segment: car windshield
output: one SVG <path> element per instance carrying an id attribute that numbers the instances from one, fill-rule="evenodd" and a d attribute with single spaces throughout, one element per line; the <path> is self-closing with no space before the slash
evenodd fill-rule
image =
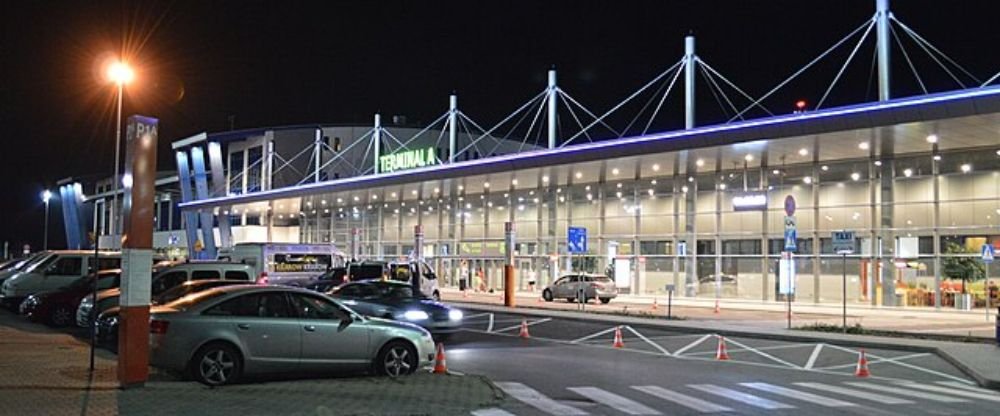
<path id="1" fill-rule="evenodd" d="M 393 298 L 400 299 L 415 298 L 412 287 L 404 285 L 378 285 L 378 293 L 381 298 Z"/>
<path id="2" fill-rule="evenodd" d="M 20 270 L 26 272 L 32 272 L 36 270 L 44 270 L 47 266 L 55 261 L 59 257 L 55 254 L 51 254 L 45 257 L 41 257 L 32 260 L 24 265 Z"/>

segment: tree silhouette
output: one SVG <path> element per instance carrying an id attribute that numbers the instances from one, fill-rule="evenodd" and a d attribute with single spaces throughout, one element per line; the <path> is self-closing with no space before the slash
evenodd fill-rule
<path id="1" fill-rule="evenodd" d="M 962 279 L 962 294 L 966 293 L 966 281 L 977 281 L 985 278 L 985 268 L 983 263 L 976 257 L 964 257 L 946 257 L 942 258 L 943 270 L 943 274 L 949 277 L 956 277 Z M 945 249 L 945 254 L 973 254 L 977 252 L 968 250 L 963 246 L 953 242 L 947 242 Z"/>

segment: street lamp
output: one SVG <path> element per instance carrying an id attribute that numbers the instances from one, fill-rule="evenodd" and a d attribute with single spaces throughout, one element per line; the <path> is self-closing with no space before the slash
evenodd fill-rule
<path id="1" fill-rule="evenodd" d="M 44 228 L 43 247 L 43 251 L 47 251 L 48 236 L 49 214 L 49 203 L 52 197 L 52 193 L 48 190 L 44 190 L 41 195 L 43 201 L 45 205 L 45 219 Z"/>
<path id="2" fill-rule="evenodd" d="M 113 190 L 112 207 L 111 205 L 112 220 L 110 226 L 110 234 L 113 235 L 117 232 L 118 224 L 120 219 L 118 213 L 118 195 L 120 163 L 121 121 L 122 115 L 123 93 L 124 85 L 130 82 L 134 79 L 134 72 L 128 64 L 122 61 L 118 61 L 111 64 L 108 68 L 107 74 L 108 80 L 117 85 L 117 110 L 114 172 L 112 176 Z"/>

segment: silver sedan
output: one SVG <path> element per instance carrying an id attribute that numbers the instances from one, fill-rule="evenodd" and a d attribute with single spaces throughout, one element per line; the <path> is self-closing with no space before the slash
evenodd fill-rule
<path id="1" fill-rule="evenodd" d="M 613 280 L 606 276 L 593 274 L 571 274 L 562 277 L 549 286 L 544 289 L 542 295 L 544 300 L 550 302 L 557 298 L 564 298 L 570 302 L 579 301 L 578 297 L 582 290 L 585 303 L 591 299 L 599 299 L 601 303 L 607 304 L 617 296 L 617 289 Z"/>
<path id="2" fill-rule="evenodd" d="M 365 318 L 327 296 L 303 289 L 279 286 L 238 285 L 219 288 L 191 295 L 152 309 L 150 319 L 150 360 L 152 365 L 165 369 L 184 372 L 201 383 L 212 386 L 233 383 L 246 374 L 302 372 L 348 372 L 367 370 L 390 376 L 404 375 L 433 364 L 435 346 L 428 331 L 412 324 L 376 318 Z"/>

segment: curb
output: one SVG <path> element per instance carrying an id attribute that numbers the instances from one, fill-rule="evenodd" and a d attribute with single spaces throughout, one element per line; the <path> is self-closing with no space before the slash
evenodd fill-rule
<path id="1" fill-rule="evenodd" d="M 931 343 L 940 343 L 948 341 L 931 341 L 904 339 L 897 340 L 871 336 L 828 333 L 824 336 L 808 334 L 793 334 L 755 331 L 722 327 L 699 327 L 681 324 L 672 321 L 649 318 L 585 312 L 521 307 L 510 308 L 496 305 L 452 302 L 459 307 L 491 312 L 513 313 L 534 316 L 556 317 L 575 320 L 618 324 L 622 323 L 635 324 L 667 329 L 678 332 L 689 333 L 700 333 L 711 332 L 726 336 L 735 336 L 760 339 L 800 342 L 818 342 L 847 347 L 892 349 L 912 352 L 933 353 L 955 367 L 978 383 L 982 387 L 1000 390 L 1000 380 L 985 375 L 957 355 L 938 345 L 927 345 Z"/>

